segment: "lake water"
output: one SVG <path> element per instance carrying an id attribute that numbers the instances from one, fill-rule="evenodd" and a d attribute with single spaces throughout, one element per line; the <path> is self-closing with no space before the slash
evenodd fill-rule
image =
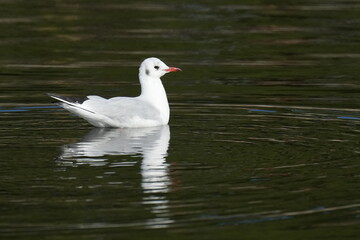
<path id="1" fill-rule="evenodd" d="M 144 2 L 69 0 L 40 1 L 0 0 L 0 237 L 4 239 L 324 239 L 358 239 L 360 235 L 360 147 L 359 143 L 360 105 L 359 85 L 360 67 L 360 2 L 356 0 L 311 1 L 307 0 L 281 1 L 183 1 L 179 3 L 168 1 Z M 70 96 L 94 94 L 106 97 L 138 95 L 140 90 L 137 78 L 138 66 L 143 59 L 153 56 L 159 57 L 170 66 L 180 67 L 184 72 L 165 75 L 163 80 L 171 106 L 170 126 L 139 129 L 96 129 L 53 104 L 46 92 Z"/>

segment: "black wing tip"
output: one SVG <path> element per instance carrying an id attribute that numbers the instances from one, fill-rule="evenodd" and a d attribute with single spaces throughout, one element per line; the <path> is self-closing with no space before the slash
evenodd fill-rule
<path id="1" fill-rule="evenodd" d="M 47 96 L 52 97 L 61 97 L 57 95 L 52 93 L 46 93 Z"/>
<path id="2" fill-rule="evenodd" d="M 81 107 L 82 106 L 78 105 L 89 99 L 87 97 L 83 98 L 67 97 L 65 97 L 50 93 L 46 93 L 48 96 L 53 98 L 61 102 L 56 104 L 60 104 L 60 106 L 63 106 L 63 104 L 69 105 L 73 107 L 78 108 L 91 113 L 95 114 L 95 112 L 89 110 Z"/>
<path id="3" fill-rule="evenodd" d="M 47 96 L 48 94 L 48 96 L 60 101 L 64 101 L 66 102 L 82 104 L 85 101 L 89 99 L 86 97 L 72 97 L 64 96 L 60 96 L 56 94 L 50 93 L 46 93 Z"/>
<path id="4" fill-rule="evenodd" d="M 50 97 L 59 101 L 62 99 L 64 98 L 56 94 L 50 93 L 46 93 L 46 95 Z"/>

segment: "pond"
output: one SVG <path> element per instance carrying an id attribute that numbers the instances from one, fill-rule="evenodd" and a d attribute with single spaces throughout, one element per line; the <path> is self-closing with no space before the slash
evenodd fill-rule
<path id="1" fill-rule="evenodd" d="M 312 1 L 308 0 L 280 1 L 183 1 L 179 3 L 168 1 L 144 2 L 71 0 L 42 1 L 0 0 L 0 203 L 1 209 L 0 236 L 5 239 L 271 239 L 357 239 L 360 235 L 357 226 L 360 222 L 360 140 L 359 136 L 360 112 L 359 78 L 360 74 L 360 3 L 355 0 Z M 169 125 L 149 128 L 129 129 L 107 129 L 95 128 L 54 104 L 47 92 L 68 96 L 98 95 L 109 98 L 116 96 L 135 96 L 139 95 L 138 67 L 142 60 L 151 56 L 158 57 L 170 66 L 179 67 L 184 71 L 162 77 L 170 103 L 171 113 Z"/>

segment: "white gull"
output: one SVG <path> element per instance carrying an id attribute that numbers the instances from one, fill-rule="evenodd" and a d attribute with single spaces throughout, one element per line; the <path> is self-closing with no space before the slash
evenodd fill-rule
<path id="1" fill-rule="evenodd" d="M 170 113 L 166 92 L 160 78 L 167 73 L 181 71 L 181 69 L 173 67 L 169 67 L 159 59 L 152 57 L 144 60 L 141 64 L 139 70 L 139 78 L 141 86 L 141 94 L 137 97 L 115 97 L 108 99 L 94 95 L 89 95 L 84 99 L 80 100 L 76 98 L 59 96 L 54 94 L 47 94 L 51 97 L 59 101 L 59 105 L 74 114 L 84 119 L 94 126 L 99 127 L 137 128 L 144 127 L 150 127 L 164 125 L 168 124 Z"/>

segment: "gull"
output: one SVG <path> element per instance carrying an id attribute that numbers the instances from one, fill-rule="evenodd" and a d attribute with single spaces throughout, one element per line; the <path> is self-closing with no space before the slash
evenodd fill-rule
<path id="1" fill-rule="evenodd" d="M 167 73 L 181 71 L 181 68 L 169 67 L 158 58 L 152 57 L 144 60 L 141 64 L 139 70 L 139 78 L 141 86 L 141 94 L 136 97 L 115 97 L 108 99 L 94 95 L 88 95 L 85 99 L 81 99 L 70 97 L 66 97 L 48 93 L 47 95 L 59 101 L 59 105 L 75 115 L 84 119 L 94 126 L 99 127 L 132 128 L 151 127 L 165 125 L 169 123 L 170 111 L 165 89 L 160 78 Z"/>

